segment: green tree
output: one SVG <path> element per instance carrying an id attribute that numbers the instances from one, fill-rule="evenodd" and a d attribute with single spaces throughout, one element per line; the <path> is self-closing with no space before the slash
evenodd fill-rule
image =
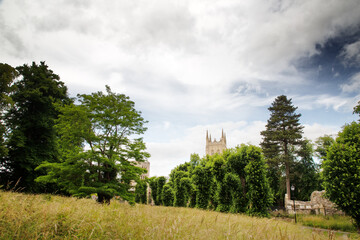
<path id="1" fill-rule="evenodd" d="M 138 181 L 144 170 L 136 166 L 136 162 L 144 161 L 150 155 L 145 150 L 145 145 L 139 135 L 146 131 L 145 120 L 141 117 L 141 113 L 134 108 L 134 103 L 126 95 L 113 93 L 110 88 L 106 85 L 106 94 L 98 92 L 87 95 L 78 95 L 79 105 L 73 105 L 59 107 L 61 114 L 56 126 L 60 137 L 59 141 L 61 146 L 62 162 L 58 164 L 44 163 L 37 169 L 48 169 L 47 175 L 39 177 L 36 181 L 43 182 L 55 182 L 72 195 L 77 196 L 88 196 L 93 193 L 97 193 L 99 202 L 109 203 L 113 196 L 117 195 L 133 203 L 134 194 L 129 192 L 131 180 Z"/>
<path id="2" fill-rule="evenodd" d="M 232 185 L 231 182 L 230 182 L 233 175 L 234 174 L 228 173 L 227 172 L 222 180 L 223 181 L 218 181 L 217 188 L 217 196 L 218 204 L 216 210 L 220 212 L 229 212 L 230 208 L 232 204 L 232 197 L 231 190 Z"/>
<path id="3" fill-rule="evenodd" d="M 309 140 L 305 139 L 302 143 L 299 149 L 297 154 L 300 159 L 292 164 L 293 169 L 293 173 L 291 179 L 292 183 L 296 186 L 294 194 L 294 199 L 305 201 L 309 201 L 312 192 L 318 190 L 322 190 L 320 177 L 319 170 L 319 166 L 314 162 L 313 157 L 313 152 L 314 152 L 312 143 Z"/>
<path id="4" fill-rule="evenodd" d="M 250 159 L 245 169 L 246 173 L 246 182 L 248 186 L 248 190 L 247 194 L 249 203 L 248 208 L 248 212 L 250 215 L 263 216 L 268 216 L 268 209 L 271 205 L 273 200 L 271 192 L 266 175 L 266 165 L 260 148 L 254 146 L 250 146 L 248 150 L 249 159 Z"/>
<path id="5" fill-rule="evenodd" d="M 174 202 L 174 193 L 173 189 L 170 185 L 169 183 L 166 183 L 163 188 L 162 193 L 162 204 L 165 206 L 173 206 Z"/>
<path id="6" fill-rule="evenodd" d="M 174 174 L 174 206 L 182 207 L 186 207 L 189 195 L 190 186 L 191 182 L 189 178 L 189 174 L 187 172 L 181 171 L 176 171 Z"/>
<path id="7" fill-rule="evenodd" d="M 301 145 L 302 132 L 303 126 L 300 125 L 299 120 L 301 114 L 296 114 L 295 112 L 297 108 L 292 105 L 291 99 L 287 99 L 287 97 L 283 95 L 277 97 L 268 109 L 271 113 L 266 125 L 266 130 L 261 132 L 263 139 L 261 146 L 265 156 L 268 161 L 273 161 L 279 165 L 280 164 L 285 165 L 286 187 L 286 192 L 289 199 L 291 198 L 290 193 L 290 166 L 293 160 L 290 153 L 291 146 Z"/>
<path id="8" fill-rule="evenodd" d="M 56 142 L 55 121 L 58 117 L 58 112 L 55 107 L 55 104 L 68 104 L 70 100 L 67 95 L 67 89 L 63 82 L 61 82 L 59 76 L 53 73 L 43 61 L 39 64 L 25 65 L 16 68 L 21 78 L 15 84 L 15 88 L 11 95 L 14 104 L 7 113 L 8 125 L 11 130 L 8 143 L 9 149 L 7 164 L 10 171 L 9 181 L 15 182 L 20 180 L 18 186 L 29 192 L 51 191 L 55 189 L 46 189 L 44 185 L 34 183 L 35 178 L 42 174 L 42 171 L 36 172 L 33 170 L 44 161 L 51 162 L 58 162 L 59 160 Z"/>
<path id="9" fill-rule="evenodd" d="M 213 178 L 210 167 L 206 166 L 202 166 L 198 165 L 200 166 L 196 166 L 193 172 L 192 178 L 192 182 L 194 183 L 196 191 L 196 207 L 198 208 L 207 209 L 209 202 L 210 198 L 211 188 Z"/>
<path id="10" fill-rule="evenodd" d="M 329 135 L 325 135 L 320 137 L 315 141 L 316 147 L 315 152 L 317 157 L 323 160 L 326 158 L 328 148 L 333 144 L 335 143 L 335 139 L 331 136 Z"/>
<path id="11" fill-rule="evenodd" d="M 0 183 L 6 184 L 5 180 L 9 173 L 8 159 L 6 158 L 8 153 L 7 143 L 6 142 L 8 130 L 6 126 L 6 121 L 5 114 L 9 109 L 11 105 L 12 101 L 10 94 L 14 89 L 13 84 L 14 81 L 18 75 L 18 72 L 14 68 L 7 64 L 0 63 Z"/>
<path id="12" fill-rule="evenodd" d="M 149 184 L 151 191 L 151 196 L 154 204 L 156 205 L 160 205 L 157 200 L 158 199 L 157 194 L 158 194 L 158 190 L 157 183 L 158 185 L 157 178 L 155 177 L 151 177 L 149 180 Z"/>
<path id="13" fill-rule="evenodd" d="M 335 142 L 328 150 L 326 159 L 323 162 L 323 170 L 322 175 L 327 197 L 333 202 L 343 211 L 354 219 L 355 224 L 360 232 L 360 152 L 360 123 L 353 122 L 344 126 Z"/>
<path id="14" fill-rule="evenodd" d="M 136 203 L 147 204 L 147 184 L 146 180 L 139 180 L 136 185 L 135 188 L 135 201 Z"/>
<path id="15" fill-rule="evenodd" d="M 230 194 L 230 201 L 229 212 L 236 213 L 242 212 L 246 212 L 247 202 L 246 195 L 244 195 L 242 189 L 243 191 L 242 183 L 239 176 L 231 172 L 226 174 L 224 180 L 224 184 L 226 184 L 229 190 Z"/>
<path id="16" fill-rule="evenodd" d="M 360 115 L 360 100 L 358 103 L 354 108 L 353 113 L 356 114 Z"/>
<path id="17" fill-rule="evenodd" d="M 156 200 L 157 198 L 156 202 L 157 204 L 155 205 L 162 205 L 162 197 L 161 193 L 162 195 L 163 186 L 164 186 L 166 182 L 166 178 L 163 176 L 161 176 L 156 179 L 157 183 L 157 193 Z"/>

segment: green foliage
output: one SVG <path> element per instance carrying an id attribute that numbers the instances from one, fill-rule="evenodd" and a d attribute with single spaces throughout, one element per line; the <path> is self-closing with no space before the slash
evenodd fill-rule
<path id="1" fill-rule="evenodd" d="M 290 198 L 290 164 L 294 161 L 290 153 L 292 147 L 301 144 L 302 132 L 303 126 L 300 125 L 299 120 L 301 114 L 296 114 L 295 112 L 297 108 L 292 105 L 291 99 L 287 99 L 287 97 L 283 95 L 277 97 L 268 109 L 271 113 L 266 125 L 266 130 L 262 131 L 263 140 L 260 144 L 264 153 L 264 155 L 268 162 L 274 162 L 272 167 L 272 172 L 276 174 L 276 167 L 278 171 L 281 165 L 285 165 L 286 185 L 286 192 Z M 278 179 L 274 179 L 269 181 L 275 184 L 279 183 Z M 270 178 L 273 174 L 269 174 Z M 276 186 L 272 186 L 273 188 L 277 188 Z"/>
<path id="2" fill-rule="evenodd" d="M 158 197 L 157 196 L 158 192 L 157 183 L 157 178 L 155 177 L 151 177 L 149 180 L 149 185 L 151 190 L 151 194 L 152 200 L 153 200 L 155 205 L 160 205 L 157 201 Z"/>
<path id="3" fill-rule="evenodd" d="M 192 178 L 192 182 L 194 183 L 196 191 L 196 207 L 198 208 L 207 209 L 209 203 L 210 197 L 210 189 L 212 184 L 213 178 L 210 167 L 208 166 L 202 166 L 198 165 L 200 166 L 196 166 L 193 172 Z"/>
<path id="4" fill-rule="evenodd" d="M 271 192 L 266 175 L 266 166 L 261 151 L 258 147 L 252 146 L 248 148 L 248 153 L 250 161 L 249 162 L 245 169 L 246 173 L 246 181 L 248 186 L 248 190 L 247 194 L 249 203 L 248 212 L 250 215 L 263 216 L 268 216 L 268 209 L 272 203 L 272 196 Z"/>
<path id="5" fill-rule="evenodd" d="M 340 209 L 353 218 L 358 229 L 360 230 L 360 201 L 359 203 L 360 195 L 360 124 L 353 121 L 352 123 L 344 126 L 335 142 L 328 150 L 326 159 L 323 162 L 323 169 L 322 176 L 324 181 L 324 185 L 327 195 L 331 201 L 338 205 Z"/>
<path id="6" fill-rule="evenodd" d="M 249 145 L 242 145 L 232 149 L 228 149 L 221 154 L 208 155 L 201 159 L 196 155 L 192 155 L 189 163 L 182 164 L 172 170 L 170 180 L 166 188 L 170 196 L 174 193 L 174 206 L 189 207 L 195 207 L 203 209 L 210 209 L 222 212 L 230 212 L 234 213 L 247 212 L 250 202 L 250 206 L 249 214 L 260 216 L 266 216 L 269 207 L 272 202 L 272 197 L 266 176 L 266 167 L 261 150 L 260 148 Z M 247 192 L 250 187 L 252 191 Z"/>
<path id="7" fill-rule="evenodd" d="M 163 190 L 163 186 L 164 186 L 166 182 L 166 178 L 163 176 L 161 176 L 156 179 L 157 185 L 156 183 L 157 187 L 156 191 L 157 191 L 155 204 L 157 205 L 161 205 L 162 201 L 162 195 L 161 195 Z"/>
<path id="8" fill-rule="evenodd" d="M 183 171 L 176 171 L 174 174 L 174 190 L 175 194 L 174 199 L 174 206 L 183 207 L 187 206 L 187 201 L 189 196 L 189 192 L 191 184 L 188 173 Z"/>
<path id="9" fill-rule="evenodd" d="M 9 151 L 7 163 L 7 167 L 10 171 L 9 181 L 17 182 L 20 179 L 18 187 L 30 192 L 53 191 L 54 189 L 46 189 L 44 185 L 34 182 L 35 178 L 44 173 L 44 171 L 35 172 L 34 169 L 40 164 L 45 161 L 53 163 L 59 162 L 58 151 L 56 141 L 56 134 L 54 126 L 59 113 L 55 107 L 55 104 L 68 104 L 70 100 L 67 95 L 67 89 L 62 81 L 61 83 L 59 76 L 53 73 L 43 61 L 39 64 L 25 65 L 16 68 L 21 78 L 15 83 L 15 87 L 10 96 L 14 103 L 6 115 L 8 126 L 11 130 L 8 143 Z"/>
<path id="10" fill-rule="evenodd" d="M 355 115 L 355 113 L 359 115 L 360 115 L 360 100 L 358 103 L 354 108 L 353 112 Z"/>
<path id="11" fill-rule="evenodd" d="M 298 152 L 298 156 L 300 157 L 300 161 L 295 161 L 292 166 L 293 170 L 291 177 L 292 184 L 296 186 L 294 194 L 294 198 L 298 200 L 305 201 L 309 201 L 312 192 L 322 190 L 320 176 L 319 171 L 319 167 L 314 161 L 312 156 L 314 151 L 313 146 L 310 141 L 305 139 L 302 143 Z"/>
<path id="12" fill-rule="evenodd" d="M 10 94 L 14 89 L 13 83 L 17 76 L 18 76 L 18 72 L 14 68 L 7 64 L 0 63 L 0 183 L 6 184 L 6 178 L 8 175 L 8 163 L 6 158 L 8 154 L 8 150 L 6 141 L 9 130 L 6 125 L 6 121 L 5 114 L 9 109 L 12 103 L 12 99 L 10 96 Z"/>
<path id="13" fill-rule="evenodd" d="M 333 216 L 326 215 L 328 216 L 320 215 L 297 215 L 297 221 L 303 225 L 312 227 L 317 228 L 336 230 L 348 232 L 356 232 L 356 228 L 353 223 L 351 218 L 348 216 L 331 215 Z"/>
<path id="14" fill-rule="evenodd" d="M 139 180 L 136 185 L 135 188 L 135 201 L 136 203 L 147 204 L 147 182 L 144 180 Z"/>
<path id="15" fill-rule="evenodd" d="M 318 157 L 322 160 L 324 160 L 326 157 L 328 148 L 335 142 L 334 138 L 329 135 L 325 135 L 320 137 L 315 141 L 316 147 L 315 152 L 317 157 Z"/>
<path id="16" fill-rule="evenodd" d="M 241 181 L 239 176 L 233 173 L 227 173 L 224 179 L 224 185 L 225 183 L 228 187 L 230 191 L 231 198 L 231 202 L 229 210 L 229 212 L 236 213 L 242 212 L 246 212 L 247 205 L 247 201 L 245 193 L 243 190 L 243 185 Z"/>
<path id="17" fill-rule="evenodd" d="M 163 186 L 162 195 L 162 204 L 165 206 L 173 206 L 174 202 L 174 192 L 172 188 L 169 183 L 167 183 Z"/>
<path id="18" fill-rule="evenodd" d="M 135 166 L 135 161 L 140 162 L 150 156 L 145 151 L 145 145 L 141 138 L 133 137 L 144 133 L 146 129 L 143 125 L 147 122 L 141 117 L 141 113 L 135 110 L 134 103 L 126 95 L 113 93 L 110 88 L 106 85 L 106 94 L 98 92 L 87 95 L 78 95 L 79 106 L 74 104 L 58 107 L 61 114 L 57 122 L 56 128 L 59 135 L 59 143 L 62 162 L 55 164 L 47 162 L 40 165 L 37 169 L 47 169 L 47 175 L 37 178 L 37 182 L 55 182 L 69 193 L 75 196 L 88 196 L 92 193 L 98 193 L 98 202 L 109 202 L 111 197 L 117 195 L 130 202 L 134 202 L 134 194 L 129 191 L 131 179 L 137 181 L 144 170 Z"/>

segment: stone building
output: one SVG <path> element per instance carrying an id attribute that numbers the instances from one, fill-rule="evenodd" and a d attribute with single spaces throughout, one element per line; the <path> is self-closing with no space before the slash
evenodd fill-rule
<path id="1" fill-rule="evenodd" d="M 147 177 L 148 179 L 150 175 L 149 172 L 150 174 L 150 163 L 149 161 L 146 161 L 142 162 L 137 162 L 136 166 L 139 167 L 140 167 L 147 170 L 147 172 L 142 174 L 140 177 L 141 180 L 143 180 Z"/>
<path id="2" fill-rule="evenodd" d="M 217 153 L 221 154 L 227 147 L 226 146 L 226 134 L 225 136 L 223 129 L 222 131 L 222 135 L 219 141 L 216 141 L 215 137 L 213 141 L 212 142 L 211 135 L 209 137 L 208 130 L 206 133 L 206 155 L 215 155 L 213 154 Z"/>
<path id="3" fill-rule="evenodd" d="M 136 162 L 135 166 L 146 169 L 148 171 L 145 173 L 141 174 L 140 178 L 141 180 L 145 180 L 146 176 L 148 179 L 150 175 L 150 163 L 149 161 L 145 161 L 143 162 Z M 133 192 L 135 191 L 135 187 L 137 183 L 133 180 L 131 180 L 130 185 L 130 189 L 128 190 Z M 149 186 L 147 192 L 148 196 L 149 194 Z"/>
<path id="4" fill-rule="evenodd" d="M 294 202 L 295 204 L 295 209 L 297 213 L 306 214 L 315 214 L 334 215 L 332 214 L 342 215 L 344 214 L 341 210 L 337 209 L 336 205 L 324 197 L 325 191 L 325 190 L 321 191 L 315 191 L 311 194 L 310 201 L 301 201 L 295 200 L 295 201 L 287 199 L 287 194 L 285 194 L 285 205 L 286 209 L 289 214 L 294 214 Z"/>

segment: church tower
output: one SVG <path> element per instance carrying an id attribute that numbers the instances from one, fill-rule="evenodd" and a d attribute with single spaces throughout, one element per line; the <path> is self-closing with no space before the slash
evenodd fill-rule
<path id="1" fill-rule="evenodd" d="M 206 134 L 206 155 L 215 155 L 213 154 L 217 153 L 221 154 L 226 148 L 226 134 L 225 136 L 223 129 L 222 131 L 222 135 L 219 141 L 215 141 L 217 140 L 215 138 L 213 142 L 210 134 L 210 137 L 207 130 Z"/>

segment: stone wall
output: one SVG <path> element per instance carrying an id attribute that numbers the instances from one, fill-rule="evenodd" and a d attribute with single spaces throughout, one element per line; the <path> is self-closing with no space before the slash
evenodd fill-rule
<path id="1" fill-rule="evenodd" d="M 290 214 L 294 214 L 294 203 L 295 201 L 295 205 L 296 213 L 307 214 L 318 214 L 331 215 L 336 214 L 343 215 L 344 213 L 336 208 L 336 205 L 327 199 L 323 196 L 325 192 L 324 190 L 322 191 L 315 191 L 311 194 L 310 201 L 298 201 L 288 200 L 287 195 L 286 193 L 285 196 L 285 205 L 286 211 Z"/>

